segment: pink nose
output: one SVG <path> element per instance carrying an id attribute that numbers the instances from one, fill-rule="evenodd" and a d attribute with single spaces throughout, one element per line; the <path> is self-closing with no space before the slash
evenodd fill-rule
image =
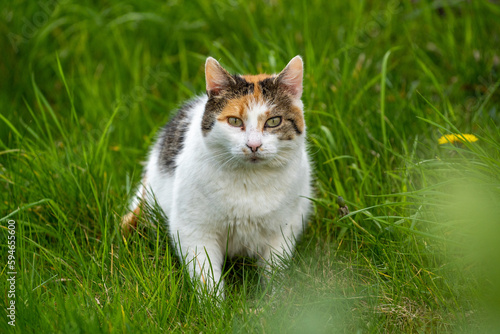
<path id="1" fill-rule="evenodd" d="M 259 141 L 248 141 L 246 145 L 251 149 L 253 153 L 257 152 L 257 151 L 262 145 L 263 144 Z"/>

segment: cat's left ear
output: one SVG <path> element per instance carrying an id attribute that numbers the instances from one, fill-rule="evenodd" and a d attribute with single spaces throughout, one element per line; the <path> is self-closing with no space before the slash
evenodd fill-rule
<path id="1" fill-rule="evenodd" d="M 300 99 L 302 94 L 303 88 L 303 62 L 301 56 L 295 56 L 288 64 L 283 71 L 279 73 L 276 79 L 278 83 L 282 85 L 294 98 Z"/>

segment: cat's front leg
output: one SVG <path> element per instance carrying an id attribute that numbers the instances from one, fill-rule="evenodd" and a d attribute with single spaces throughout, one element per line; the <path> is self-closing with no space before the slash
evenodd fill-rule
<path id="1" fill-rule="evenodd" d="M 223 256 L 215 235 L 187 232 L 178 230 L 173 236 L 177 250 L 184 263 L 193 283 L 198 291 L 201 295 L 215 295 L 219 297 L 223 297 L 223 283 L 221 279 L 222 274 Z"/>
<path id="2" fill-rule="evenodd" d="M 258 255 L 258 265 L 263 269 L 262 278 L 263 278 L 262 282 L 265 287 L 272 281 L 271 289 L 271 293 L 275 293 L 283 278 L 284 272 L 288 266 L 290 260 L 291 260 L 296 241 L 292 232 L 288 230 L 275 235 L 274 238 L 270 238 L 267 244 Z"/>

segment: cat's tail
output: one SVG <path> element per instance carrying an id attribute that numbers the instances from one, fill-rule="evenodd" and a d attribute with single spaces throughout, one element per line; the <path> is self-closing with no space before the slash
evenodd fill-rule
<path id="1" fill-rule="evenodd" d="M 126 215 L 122 217 L 120 227 L 121 227 L 122 235 L 126 237 L 133 233 L 137 228 L 138 221 L 142 211 L 142 207 L 146 199 L 146 183 L 147 179 L 144 175 L 142 182 L 139 186 L 135 195 L 132 199 L 130 206 L 129 205 L 130 211 Z"/>

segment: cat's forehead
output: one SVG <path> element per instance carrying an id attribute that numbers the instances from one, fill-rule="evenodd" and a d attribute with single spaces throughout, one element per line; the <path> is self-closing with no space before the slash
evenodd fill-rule
<path id="1" fill-rule="evenodd" d="M 243 97 L 256 101 L 263 101 L 271 99 L 274 100 L 280 95 L 286 96 L 283 91 L 279 91 L 278 83 L 275 83 L 276 75 L 262 74 L 258 74 L 256 75 L 233 75 L 232 77 L 233 81 L 229 88 L 221 94 L 221 98 L 228 100 Z"/>
<path id="2" fill-rule="evenodd" d="M 217 116 L 217 120 L 222 120 L 228 117 L 232 117 L 236 116 L 242 119 L 257 119 L 257 116 L 264 113 L 269 114 L 269 110 L 273 109 L 281 100 L 285 105 L 279 107 L 286 108 L 290 103 L 290 98 L 285 96 L 280 99 L 279 95 L 284 93 L 278 91 L 278 86 L 275 82 L 275 75 L 259 74 L 257 75 L 233 75 L 236 82 L 233 88 L 228 90 L 225 95 L 226 100 L 223 107 Z"/>
<path id="3" fill-rule="evenodd" d="M 240 107 L 242 109 L 249 109 L 257 112 L 267 105 L 268 109 L 279 105 L 280 107 L 287 108 L 292 102 L 291 97 L 282 90 L 281 90 L 276 80 L 276 75 L 262 74 L 255 75 L 234 75 L 233 77 L 235 84 L 222 95 L 226 100 L 227 104 Z"/>

